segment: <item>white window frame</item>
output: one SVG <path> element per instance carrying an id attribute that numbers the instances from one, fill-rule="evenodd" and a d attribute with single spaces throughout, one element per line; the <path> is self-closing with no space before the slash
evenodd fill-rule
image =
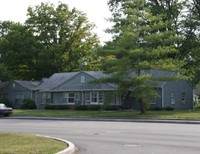
<path id="1" fill-rule="evenodd" d="M 85 83 L 85 76 L 81 76 L 81 83 Z"/>
<path id="2" fill-rule="evenodd" d="M 80 101 L 80 95 L 76 92 L 66 92 L 68 93 L 64 93 L 63 99 L 65 100 L 64 103 L 71 104 L 79 103 L 77 102 Z M 73 102 L 68 101 L 71 99 L 75 99 L 74 100 Z M 71 94 L 75 95 L 72 97 L 69 95 Z"/>
<path id="3" fill-rule="evenodd" d="M 186 104 L 186 92 L 182 92 L 181 95 L 181 102 L 182 104 Z"/>
<path id="4" fill-rule="evenodd" d="M 90 104 L 99 104 L 99 92 L 90 92 Z M 96 100 L 96 102 L 93 101 L 93 98 L 97 99 Z M 97 95 L 95 96 L 97 97 L 93 97 L 93 94 Z"/>

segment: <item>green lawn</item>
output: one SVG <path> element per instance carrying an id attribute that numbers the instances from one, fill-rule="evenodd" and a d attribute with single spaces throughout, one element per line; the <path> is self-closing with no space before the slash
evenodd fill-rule
<path id="1" fill-rule="evenodd" d="M 0 154 L 29 154 L 33 153 L 38 154 L 45 154 L 56 153 L 65 149 L 68 145 L 62 142 L 60 142 L 56 140 L 43 137 L 38 137 L 33 135 L 29 135 L 13 133 L 0 133 L 0 140 L 1 138 L 0 147 Z"/>
<path id="2" fill-rule="evenodd" d="M 143 115 L 139 114 L 139 112 L 137 111 L 85 111 L 65 110 L 14 110 L 14 114 L 11 116 L 32 116 L 51 117 L 76 117 L 103 118 L 128 118 L 132 119 L 137 118 L 135 119 L 145 118 L 152 119 L 150 118 L 163 119 L 189 119 L 200 120 L 200 110 L 195 110 L 189 111 L 191 110 L 177 111 L 147 111 L 147 113 Z"/>

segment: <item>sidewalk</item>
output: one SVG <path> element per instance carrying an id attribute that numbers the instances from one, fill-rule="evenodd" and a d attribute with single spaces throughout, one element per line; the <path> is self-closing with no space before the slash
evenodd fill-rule
<path id="1" fill-rule="evenodd" d="M 27 120 L 25 119 L 38 120 L 53 120 L 76 121 L 95 121 L 118 122 L 133 122 L 150 123 L 166 123 L 183 124 L 200 124 L 200 121 L 198 120 L 190 120 L 174 119 L 131 119 L 115 118 L 95 118 L 79 117 L 23 117 L 11 116 L 9 117 L 5 117 L 8 119 L 22 119 Z"/>

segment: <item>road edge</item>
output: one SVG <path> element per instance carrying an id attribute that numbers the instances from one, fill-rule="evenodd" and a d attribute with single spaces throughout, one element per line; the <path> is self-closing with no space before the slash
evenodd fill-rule
<path id="1" fill-rule="evenodd" d="M 59 138 L 48 136 L 47 136 L 36 134 L 36 136 L 44 137 L 49 138 L 63 142 L 67 144 L 68 146 L 68 147 L 61 151 L 56 153 L 57 154 L 73 154 L 76 150 L 75 146 L 72 142 Z"/>

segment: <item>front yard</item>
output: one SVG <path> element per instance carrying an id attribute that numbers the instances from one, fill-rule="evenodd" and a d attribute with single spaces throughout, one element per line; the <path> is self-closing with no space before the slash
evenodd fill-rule
<path id="1" fill-rule="evenodd" d="M 3 154 L 23 154 L 21 153 L 28 154 L 34 153 L 37 154 L 50 154 L 55 153 L 61 151 L 67 147 L 68 145 L 65 144 L 65 143 L 51 139 L 43 137 L 39 137 L 34 135 L 23 134 L 13 133 L 0 133 L 1 142 L 0 143 L 0 153 Z"/>
<path id="2" fill-rule="evenodd" d="M 137 111 L 130 110 L 122 111 L 87 111 L 66 110 L 21 110 L 15 109 L 14 112 L 14 114 L 10 116 L 32 116 L 51 117 L 74 117 L 93 118 L 120 118 L 139 119 L 183 119 L 200 120 L 200 110 L 186 110 L 182 111 L 178 110 L 172 111 L 147 111 L 146 114 L 142 115 Z"/>

